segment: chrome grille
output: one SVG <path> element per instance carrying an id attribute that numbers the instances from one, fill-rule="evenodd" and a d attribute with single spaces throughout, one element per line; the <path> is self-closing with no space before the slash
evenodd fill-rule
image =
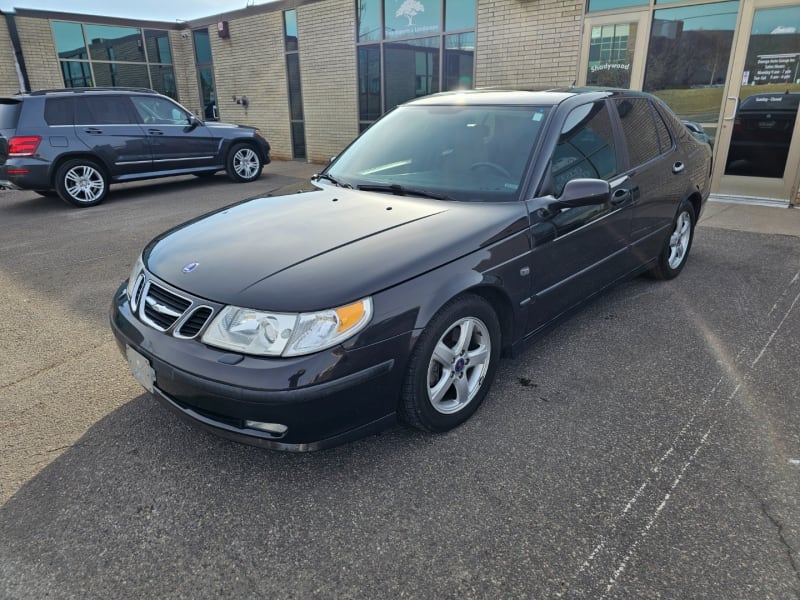
<path id="1" fill-rule="evenodd" d="M 175 324 L 191 305 L 191 300 L 178 295 L 151 281 L 146 285 L 143 297 L 144 301 L 140 313 L 143 320 L 152 326 L 160 330 L 165 331 Z"/>
<path id="2" fill-rule="evenodd" d="M 183 321 L 175 335 L 178 337 L 189 338 L 195 337 L 202 329 L 210 317 L 213 311 L 210 307 L 202 306 L 196 309 Z"/>

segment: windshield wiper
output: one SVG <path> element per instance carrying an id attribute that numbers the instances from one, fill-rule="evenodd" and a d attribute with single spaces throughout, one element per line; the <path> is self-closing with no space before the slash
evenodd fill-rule
<path id="1" fill-rule="evenodd" d="M 401 196 L 411 195 L 440 200 L 454 200 L 449 196 L 425 190 L 406 187 L 396 184 L 364 184 L 357 186 L 357 189 L 362 191 L 387 192 Z"/>
<path id="2" fill-rule="evenodd" d="M 348 188 L 352 188 L 351 184 L 344 184 L 332 176 L 326 173 L 320 174 L 315 174 L 311 177 L 312 181 L 317 181 L 322 179 L 326 179 L 335 185 L 339 187 Z"/>

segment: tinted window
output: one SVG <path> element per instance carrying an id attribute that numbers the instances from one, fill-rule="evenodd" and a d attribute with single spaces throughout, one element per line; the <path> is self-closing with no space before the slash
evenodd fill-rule
<path id="1" fill-rule="evenodd" d="M 659 140 L 660 150 L 662 154 L 668 151 L 672 146 L 672 139 L 667 126 L 661 113 L 656 109 L 654 112 L 655 125 Z"/>
<path id="2" fill-rule="evenodd" d="M 212 62 L 212 56 L 209 35 L 207 28 L 200 30 L 195 30 L 193 33 L 195 48 L 195 57 L 197 63 L 207 63 Z"/>
<path id="3" fill-rule="evenodd" d="M 476 16 L 476 4 L 474 0 L 446 0 L 445 11 L 445 27 L 447 31 L 475 28 Z"/>
<path id="4" fill-rule="evenodd" d="M 636 166 L 644 163 L 660 155 L 659 141 L 652 109 L 648 100 L 644 98 L 626 98 L 615 100 L 615 105 L 621 121 L 624 136 L 627 143 L 630 162 L 630 166 Z"/>
<path id="5" fill-rule="evenodd" d="M 88 58 L 84 40 L 82 27 L 80 23 L 75 23 L 54 21 L 51 25 L 57 51 L 60 58 L 83 59 Z"/>
<path id="6" fill-rule="evenodd" d="M 188 116 L 179 106 L 165 99 L 157 97 L 133 96 L 131 100 L 142 121 L 147 124 L 159 124 L 188 125 L 189 121 Z"/>
<path id="7" fill-rule="evenodd" d="M 21 108 L 21 103 L 13 100 L 0 100 L 0 129 L 14 129 L 16 128 Z"/>
<path id="8" fill-rule="evenodd" d="M 73 98 L 48 98 L 45 102 L 45 108 L 44 112 L 45 120 L 48 125 L 73 125 Z"/>
<path id="9" fill-rule="evenodd" d="M 800 94 L 787 92 L 779 94 L 760 94 L 749 97 L 742 101 L 739 110 L 744 111 L 779 110 L 784 110 L 797 111 L 800 104 Z"/>
<path id="10" fill-rule="evenodd" d="M 567 118 L 553 156 L 552 165 L 552 173 L 555 195 L 560 196 L 567 181 L 578 178 L 611 179 L 617 172 L 617 158 L 610 119 L 604 102 L 580 106 L 573 110 Z"/>
<path id="11" fill-rule="evenodd" d="M 381 39 L 381 0 L 360 0 L 358 4 L 358 33 L 359 41 L 371 41 Z"/>
<path id="12" fill-rule="evenodd" d="M 130 106 L 127 98 L 118 96 L 83 96 L 76 99 L 75 124 L 84 125 L 98 125 L 131 124 L 136 122 L 130 110 Z"/>
<path id="13" fill-rule="evenodd" d="M 92 59 L 99 60 L 144 61 L 141 32 L 139 28 L 86 24 L 86 35 L 89 42 L 89 48 Z"/>
<path id="14" fill-rule="evenodd" d="M 165 63 L 172 63 L 171 49 L 169 41 L 168 32 L 157 30 L 144 30 L 147 53 L 147 57 L 150 62 Z"/>

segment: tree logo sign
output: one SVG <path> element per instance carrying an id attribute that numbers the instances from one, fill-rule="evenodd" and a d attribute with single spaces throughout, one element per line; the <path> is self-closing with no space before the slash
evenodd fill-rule
<path id="1" fill-rule="evenodd" d="M 426 11 L 425 2 L 418 0 L 394 0 L 393 5 L 387 2 L 386 9 L 386 38 L 396 38 L 434 34 L 441 31 L 441 19 L 440 12 L 434 8 Z"/>
<path id="2" fill-rule="evenodd" d="M 405 0 L 396 11 L 395 16 L 399 18 L 405 16 L 408 20 L 408 27 L 414 27 L 413 19 L 416 15 L 425 11 L 424 5 L 419 0 Z"/>

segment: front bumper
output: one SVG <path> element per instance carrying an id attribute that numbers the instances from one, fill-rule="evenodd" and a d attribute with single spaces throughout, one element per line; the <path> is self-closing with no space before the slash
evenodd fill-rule
<path id="1" fill-rule="evenodd" d="M 331 447 L 385 429 L 396 422 L 395 413 L 413 334 L 409 332 L 356 350 L 345 350 L 342 346 L 306 356 L 287 358 L 262 358 L 235 354 L 210 347 L 197 340 L 180 339 L 147 326 L 131 313 L 123 284 L 115 294 L 110 313 L 111 326 L 122 354 L 128 346 L 146 358 L 155 375 L 154 392 L 160 402 L 184 419 L 224 437 L 245 443 L 279 450 L 308 451 Z M 280 424 L 287 428 L 283 434 L 271 433 L 246 426 L 247 421 Z"/>

